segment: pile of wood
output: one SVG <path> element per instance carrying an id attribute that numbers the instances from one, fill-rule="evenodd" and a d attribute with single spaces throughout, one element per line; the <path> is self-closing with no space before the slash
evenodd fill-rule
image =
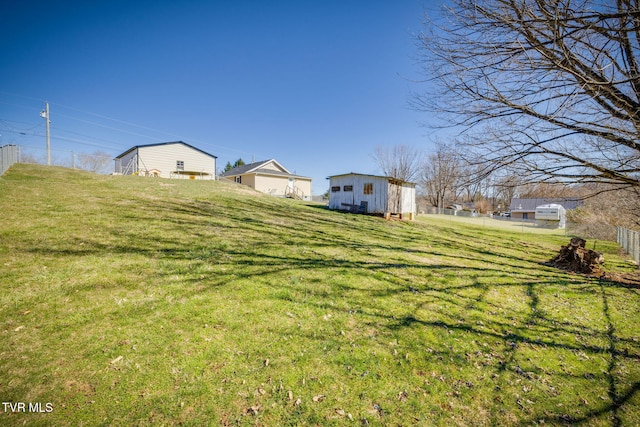
<path id="1" fill-rule="evenodd" d="M 557 256 L 550 261 L 550 264 L 558 268 L 578 273 L 589 274 L 602 274 L 601 266 L 604 262 L 604 258 L 602 254 L 590 249 L 586 249 L 586 240 L 579 238 L 572 238 L 568 245 L 562 246 Z"/>

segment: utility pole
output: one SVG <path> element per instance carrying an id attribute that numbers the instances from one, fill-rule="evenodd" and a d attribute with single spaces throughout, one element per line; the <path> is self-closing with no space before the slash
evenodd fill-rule
<path id="1" fill-rule="evenodd" d="M 47 158 L 47 165 L 51 165 L 50 142 L 50 120 L 49 105 L 47 101 L 45 101 L 45 110 L 43 110 L 40 114 L 41 117 L 45 118 L 46 124 L 46 138 Z"/>

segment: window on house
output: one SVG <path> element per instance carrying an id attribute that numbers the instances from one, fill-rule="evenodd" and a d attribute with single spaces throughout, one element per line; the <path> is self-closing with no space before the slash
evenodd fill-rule
<path id="1" fill-rule="evenodd" d="M 343 189 L 343 191 L 348 192 L 352 192 L 353 190 L 353 186 L 351 185 L 345 185 Z"/>
<path id="2" fill-rule="evenodd" d="M 184 171 L 184 161 L 182 161 L 178 160 L 176 163 L 176 170 L 179 171 Z"/>
<path id="3" fill-rule="evenodd" d="M 340 186 L 332 186 L 331 189 L 332 192 L 339 192 L 340 190 Z"/>
<path id="4" fill-rule="evenodd" d="M 371 183 L 365 183 L 364 185 L 364 189 L 363 193 L 366 195 L 373 194 L 373 184 Z"/>
<path id="5" fill-rule="evenodd" d="M 242 183 L 241 176 L 236 176 L 234 179 L 235 182 L 240 184 Z"/>

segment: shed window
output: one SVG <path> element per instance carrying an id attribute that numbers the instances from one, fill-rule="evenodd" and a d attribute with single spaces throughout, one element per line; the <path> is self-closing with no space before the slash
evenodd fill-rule
<path id="1" fill-rule="evenodd" d="M 176 163 L 176 170 L 179 171 L 184 171 L 184 161 L 182 161 L 178 160 Z"/>
<path id="2" fill-rule="evenodd" d="M 365 183 L 364 185 L 364 189 L 363 193 L 366 195 L 374 194 L 373 193 L 373 183 Z"/>
<path id="3" fill-rule="evenodd" d="M 340 186 L 332 186 L 331 189 L 332 192 L 339 192 L 340 190 Z"/>
<path id="4" fill-rule="evenodd" d="M 346 185 L 343 187 L 343 191 L 348 192 L 352 192 L 353 190 L 353 186 L 351 185 Z"/>

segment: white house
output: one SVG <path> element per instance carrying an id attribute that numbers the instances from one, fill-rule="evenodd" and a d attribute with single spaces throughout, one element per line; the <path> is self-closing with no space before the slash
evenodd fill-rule
<path id="1" fill-rule="evenodd" d="M 248 186 L 264 193 L 279 197 L 287 197 L 305 200 L 311 200 L 311 188 L 312 180 L 311 178 L 293 174 L 274 159 L 270 159 L 245 165 L 239 166 L 221 174 L 219 179 L 224 179 Z"/>
<path id="2" fill-rule="evenodd" d="M 215 179 L 216 163 L 217 157 L 182 141 L 169 142 L 135 146 L 115 157 L 115 173 L 125 175 L 136 175 L 169 178 L 194 179 Z"/>
<path id="3" fill-rule="evenodd" d="M 394 213 L 403 218 L 413 219 L 416 211 L 415 183 L 399 180 L 389 177 L 352 173 L 329 176 L 330 183 L 329 208 L 339 210 L 348 210 L 354 212 L 381 214 L 388 218 Z"/>

